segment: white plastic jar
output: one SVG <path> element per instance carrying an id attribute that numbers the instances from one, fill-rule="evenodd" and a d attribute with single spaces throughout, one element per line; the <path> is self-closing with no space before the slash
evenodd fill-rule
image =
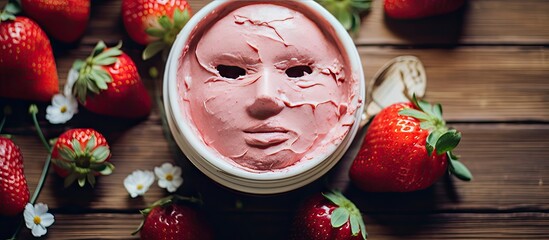
<path id="1" fill-rule="evenodd" d="M 336 145 L 330 147 L 328 151 L 305 161 L 300 161 L 287 167 L 273 171 L 252 171 L 235 165 L 222 158 L 215 150 L 205 144 L 197 132 L 192 122 L 182 111 L 182 99 L 180 91 L 180 66 L 183 56 L 189 48 L 190 43 L 200 29 L 212 25 L 206 24 L 217 20 L 232 11 L 241 7 L 262 2 L 263 1 L 224 1 L 216 0 L 207 5 L 193 16 L 178 35 L 169 55 L 165 71 L 163 89 L 165 110 L 171 132 L 179 147 L 189 160 L 202 172 L 213 180 L 229 188 L 239 191 L 255 194 L 271 194 L 289 191 L 303 186 L 319 178 L 332 168 L 341 158 L 348 149 L 358 130 L 364 108 L 365 84 L 361 60 L 356 48 L 348 33 L 334 17 L 320 5 L 314 1 L 264 1 L 292 9 L 325 22 L 323 31 L 336 41 L 341 55 L 347 61 L 349 71 L 358 83 L 352 102 L 358 107 L 354 113 L 354 122 L 342 140 Z"/>

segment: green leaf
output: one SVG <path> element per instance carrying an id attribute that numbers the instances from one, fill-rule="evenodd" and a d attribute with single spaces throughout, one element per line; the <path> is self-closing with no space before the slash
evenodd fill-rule
<path id="1" fill-rule="evenodd" d="M 93 63 L 96 65 L 104 66 L 108 66 L 117 62 L 119 58 L 113 57 L 109 58 L 104 58 L 96 60 L 95 59 Z"/>
<path id="2" fill-rule="evenodd" d="M 340 227 L 346 223 L 348 221 L 349 217 L 350 214 L 348 210 L 342 207 L 337 207 L 332 213 L 331 219 L 331 223 L 332 227 L 336 228 Z"/>
<path id="3" fill-rule="evenodd" d="M 174 17 L 173 15 L 174 23 L 174 28 L 178 30 L 182 29 L 186 23 L 187 23 L 190 18 L 190 16 L 188 10 L 186 9 L 182 12 L 181 10 L 177 8 L 174 12 Z"/>
<path id="4" fill-rule="evenodd" d="M 170 21 L 170 20 L 167 16 L 163 15 L 165 16 L 161 16 L 158 20 L 159 24 L 165 29 L 167 30 L 171 29 L 173 25 L 172 24 Z"/>
<path id="5" fill-rule="evenodd" d="M 119 49 L 115 47 L 114 48 L 110 48 L 107 50 L 103 52 L 98 55 L 93 59 L 95 63 L 104 59 L 111 58 L 115 58 L 121 55 L 122 55 L 123 52 Z"/>
<path id="6" fill-rule="evenodd" d="M 366 239 L 368 235 L 366 229 L 365 224 L 361 216 L 358 220 L 359 220 L 360 229 L 361 233 L 363 239 L 366 240 Z"/>
<path id="7" fill-rule="evenodd" d="M 434 146 L 432 145 L 427 142 L 426 147 L 426 149 L 428 156 L 431 156 L 434 150 Z"/>
<path id="8" fill-rule="evenodd" d="M 86 182 L 86 176 L 80 176 L 78 179 L 78 184 L 80 187 L 84 187 L 84 186 Z"/>
<path id="9" fill-rule="evenodd" d="M 91 57 L 96 56 L 103 52 L 103 51 L 106 47 L 105 43 L 103 41 L 99 41 L 97 45 L 94 48 L 92 52 L 92 53 Z"/>
<path id="10" fill-rule="evenodd" d="M 458 132 L 454 130 L 451 130 L 441 135 L 438 139 L 435 146 L 437 154 L 439 155 L 448 151 L 450 151 L 454 149 L 459 143 L 461 139 L 461 133 Z"/>
<path id="11" fill-rule="evenodd" d="M 350 224 L 351 228 L 352 236 L 357 236 L 360 230 L 360 226 L 358 220 L 358 216 L 354 214 L 351 214 L 350 217 Z"/>
<path id="12" fill-rule="evenodd" d="M 462 163 L 460 161 L 449 158 L 449 169 L 450 173 L 451 173 L 459 179 L 465 181 L 471 181 L 473 177 L 471 173 L 466 166 Z"/>
<path id="13" fill-rule="evenodd" d="M 345 203 L 345 199 L 340 197 L 341 196 L 337 195 L 335 191 L 334 192 L 322 193 L 324 197 L 325 197 L 330 201 L 333 203 L 338 206 L 343 206 Z"/>
<path id="14" fill-rule="evenodd" d="M 86 145 L 85 151 L 87 152 L 91 152 L 91 150 L 95 147 L 96 143 L 96 138 L 94 134 L 92 134 Z"/>
<path id="15" fill-rule="evenodd" d="M 420 127 L 423 129 L 430 131 L 432 131 L 436 129 L 436 127 L 433 123 L 432 121 L 421 121 L 420 123 Z"/>
<path id="16" fill-rule="evenodd" d="M 414 109 L 410 108 L 406 108 L 404 109 L 403 109 L 398 112 L 401 115 L 408 116 L 421 120 L 429 121 L 432 118 L 424 112 Z"/>
<path id="17" fill-rule="evenodd" d="M 157 28 L 154 28 L 150 27 L 152 28 L 147 28 L 145 31 L 148 35 L 159 38 L 161 38 L 166 34 L 166 30 Z"/>
<path id="18" fill-rule="evenodd" d="M 443 119 L 442 113 L 443 115 L 442 106 L 442 105 L 438 103 L 433 106 L 433 111 L 436 117 L 440 119 Z"/>
<path id="19" fill-rule="evenodd" d="M 76 69 L 74 70 L 78 71 L 84 66 L 85 62 L 85 61 L 78 59 L 76 60 L 75 60 L 72 66 L 72 69 Z"/>
<path id="20" fill-rule="evenodd" d="M 156 41 L 151 43 L 145 48 L 145 49 L 142 54 L 142 58 L 143 60 L 147 60 L 151 58 L 158 53 L 164 49 L 168 47 L 168 45 L 163 41 Z"/>
<path id="21" fill-rule="evenodd" d="M 96 94 L 99 94 L 100 90 L 96 83 L 94 78 L 93 77 L 91 73 L 86 77 L 87 79 L 86 83 L 87 85 L 87 89 Z"/>
<path id="22" fill-rule="evenodd" d="M 73 150 L 76 155 L 82 155 L 83 152 L 79 141 L 76 139 L 72 139 L 71 143 Z"/>
<path id="23" fill-rule="evenodd" d="M 369 0 L 354 0 L 350 3 L 352 7 L 356 9 L 360 12 L 370 9 L 371 5 L 371 1 Z"/>
<path id="24" fill-rule="evenodd" d="M 69 148 L 65 146 L 61 146 L 58 150 L 58 152 L 64 160 L 71 161 L 73 161 L 74 160 L 76 156 L 74 152 Z"/>
<path id="25" fill-rule="evenodd" d="M 90 172 L 90 173 L 87 174 L 86 177 L 87 175 L 87 180 L 93 188 L 96 182 L 94 174 Z"/>
<path id="26" fill-rule="evenodd" d="M 64 180 L 64 187 L 66 188 L 70 186 L 78 177 L 79 175 L 77 173 L 73 172 L 74 173 L 70 173 Z"/>
<path id="27" fill-rule="evenodd" d="M 98 172 L 102 175 L 108 175 L 112 174 L 112 173 L 114 169 L 115 168 L 113 164 L 108 162 L 104 162 L 104 167 L 105 165 L 104 169 L 103 169 Z"/>
<path id="28" fill-rule="evenodd" d="M 5 6 L 4 11 L 11 14 L 15 15 L 20 13 L 21 11 L 21 9 L 19 5 L 13 2 L 7 2 L 9 3 Z"/>
<path id="29" fill-rule="evenodd" d="M 110 151 L 108 147 L 104 146 L 98 146 L 92 153 L 93 158 L 94 156 L 94 162 L 97 163 L 101 163 L 105 161 L 108 157 L 110 153 Z"/>
<path id="30" fill-rule="evenodd" d="M 427 138 L 427 146 L 428 144 L 430 148 L 427 149 L 427 153 L 429 157 L 430 156 L 433 154 L 433 151 L 437 144 L 437 142 L 440 137 L 444 132 L 440 130 L 434 130 L 436 131 L 432 131 Z"/>
<path id="31" fill-rule="evenodd" d="M 338 8 L 337 14 L 336 16 L 337 18 L 344 27 L 347 30 L 351 30 L 353 23 L 352 14 L 346 11 L 345 10 L 345 9 Z"/>

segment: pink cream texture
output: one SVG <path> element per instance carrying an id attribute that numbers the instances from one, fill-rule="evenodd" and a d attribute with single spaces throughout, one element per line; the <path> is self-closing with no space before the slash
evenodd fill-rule
<path id="1" fill-rule="evenodd" d="M 359 103 L 353 100 L 358 84 L 333 40 L 325 35 L 317 24 L 301 13 L 286 7 L 272 4 L 258 3 L 241 7 L 218 19 L 187 45 L 188 49 L 180 59 L 178 74 L 178 90 L 181 96 L 182 111 L 206 146 L 228 162 L 252 172 L 275 171 L 318 157 L 326 157 L 333 152 L 346 136 L 355 120 L 354 115 Z"/>

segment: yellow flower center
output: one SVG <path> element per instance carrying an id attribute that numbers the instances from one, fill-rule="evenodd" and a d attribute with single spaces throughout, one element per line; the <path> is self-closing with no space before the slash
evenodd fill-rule
<path id="1" fill-rule="evenodd" d="M 139 184 L 135 187 L 139 190 L 142 190 L 143 189 L 143 185 L 141 184 Z"/>
<path id="2" fill-rule="evenodd" d="M 61 114 L 62 113 L 65 113 L 67 111 L 67 107 L 66 106 L 62 106 L 60 109 Z"/>
<path id="3" fill-rule="evenodd" d="M 167 181 L 172 181 L 173 179 L 173 175 L 171 174 L 166 174 L 165 178 L 166 178 Z"/>
<path id="4" fill-rule="evenodd" d="M 39 224 L 41 223 L 41 218 L 38 216 L 34 216 L 33 220 L 34 224 L 38 225 Z"/>

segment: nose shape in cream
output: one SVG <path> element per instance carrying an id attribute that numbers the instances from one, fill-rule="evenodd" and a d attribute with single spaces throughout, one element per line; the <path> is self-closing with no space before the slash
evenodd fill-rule
<path id="1" fill-rule="evenodd" d="M 274 77 L 270 75 L 269 71 L 265 70 L 262 76 L 255 83 L 255 89 L 256 93 L 252 102 L 247 108 L 247 111 L 250 116 L 257 119 L 266 119 L 275 115 L 281 112 L 284 108 L 284 104 L 279 97 L 278 86 L 277 88 L 276 83 Z"/>

